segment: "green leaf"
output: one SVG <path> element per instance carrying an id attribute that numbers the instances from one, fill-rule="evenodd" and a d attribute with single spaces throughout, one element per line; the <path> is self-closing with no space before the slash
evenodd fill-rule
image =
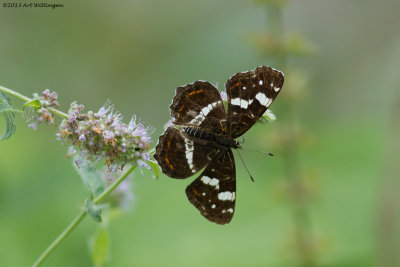
<path id="1" fill-rule="evenodd" d="M 108 233 L 106 229 L 106 228 L 101 226 L 92 238 L 91 241 L 91 258 L 94 265 L 94 266 L 98 267 L 102 266 L 105 262 L 108 256 L 109 245 L 108 241 L 109 241 Z"/>
<path id="2" fill-rule="evenodd" d="M 32 107 L 36 109 L 42 108 L 40 107 L 42 106 L 40 100 L 36 99 L 33 99 L 33 100 L 26 102 L 23 107 L 23 111 L 26 107 Z"/>
<path id="3" fill-rule="evenodd" d="M 7 139 L 13 134 L 14 134 L 16 128 L 15 123 L 15 117 L 13 112 L 12 114 L 12 109 L 10 100 L 7 96 L 7 95 L 1 92 L 0 93 L 0 113 L 2 113 L 5 121 L 5 125 L 3 133 L 0 136 L 0 141 Z"/>
<path id="4" fill-rule="evenodd" d="M 92 201 L 88 199 L 85 203 L 85 208 L 88 214 L 97 222 L 102 222 L 102 218 L 101 216 L 102 210 L 102 206 L 100 205 L 95 205 Z"/>
<path id="5" fill-rule="evenodd" d="M 152 168 L 154 172 L 155 178 L 158 179 L 159 177 L 159 168 L 158 164 L 155 163 L 151 161 L 147 161 L 147 162 Z"/>
<path id="6" fill-rule="evenodd" d="M 86 187 L 87 187 L 94 197 L 96 197 L 101 194 L 104 190 L 106 185 L 99 171 L 98 171 L 90 166 L 79 167 L 75 164 L 75 160 L 76 158 L 74 158 L 74 162 L 73 164 L 76 170 L 77 171 Z"/>

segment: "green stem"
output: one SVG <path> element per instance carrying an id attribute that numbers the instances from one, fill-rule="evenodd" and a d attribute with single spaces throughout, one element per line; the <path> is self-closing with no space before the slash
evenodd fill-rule
<path id="1" fill-rule="evenodd" d="M 13 90 L 7 88 L 0 85 L 0 91 L 1 91 L 8 94 L 16 97 L 24 101 L 29 101 L 33 100 Z"/>
<path id="2" fill-rule="evenodd" d="M 98 204 L 100 202 L 112 192 L 127 176 L 135 169 L 137 165 L 133 165 L 120 177 L 112 184 L 102 193 L 96 198 L 95 198 L 93 202 L 94 204 Z"/>
<path id="3" fill-rule="evenodd" d="M 52 112 L 52 113 L 57 115 L 65 119 L 68 119 L 68 114 L 65 113 L 56 109 L 50 107 L 46 108 Z"/>
<path id="4" fill-rule="evenodd" d="M 26 102 L 32 101 L 32 99 L 21 94 L 11 89 L 4 87 L 0 85 L 0 91 L 4 92 L 5 93 L 18 98 Z M 51 111 L 53 113 L 61 117 L 66 119 L 68 118 L 68 114 L 65 113 L 56 109 L 48 107 L 47 109 Z"/>
<path id="5" fill-rule="evenodd" d="M 42 254 L 36 261 L 33 265 L 33 267 L 40 266 L 43 262 L 49 255 L 79 224 L 83 220 L 87 214 L 86 210 L 82 210 L 80 213 L 62 233 L 58 236 Z M 100 203 L 103 200 L 136 168 L 137 164 L 131 167 L 121 176 L 102 193 L 98 197 L 94 199 L 93 203 L 96 204 Z"/>

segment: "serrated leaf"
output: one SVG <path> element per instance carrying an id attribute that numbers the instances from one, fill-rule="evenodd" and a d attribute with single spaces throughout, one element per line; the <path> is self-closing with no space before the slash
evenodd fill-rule
<path id="1" fill-rule="evenodd" d="M 23 107 L 23 111 L 26 107 L 33 107 L 33 108 L 37 109 L 41 108 L 41 104 L 40 100 L 37 99 L 33 99 L 33 100 L 26 102 Z"/>
<path id="2" fill-rule="evenodd" d="M 0 137 L 0 141 L 7 139 L 13 134 L 14 134 L 16 128 L 15 123 L 15 117 L 13 112 L 12 114 L 12 109 L 10 100 L 7 96 L 7 95 L 1 92 L 0 93 L 0 113 L 2 113 L 4 118 L 5 124 L 4 130 Z"/>
<path id="3" fill-rule="evenodd" d="M 88 199 L 85 203 L 85 208 L 88 214 L 97 222 L 102 222 L 102 218 L 101 216 L 102 210 L 102 206 L 98 205 L 95 205 L 92 201 Z"/>
<path id="4" fill-rule="evenodd" d="M 109 241 L 107 229 L 103 227 L 100 227 L 91 240 L 91 258 L 94 265 L 94 266 L 98 267 L 102 266 L 105 262 L 108 256 L 108 252 L 109 248 L 108 239 Z"/>
<path id="5" fill-rule="evenodd" d="M 90 166 L 86 166 L 78 167 L 75 163 L 75 157 L 73 161 L 74 162 L 73 164 L 76 170 L 80 176 L 84 184 L 94 197 L 96 197 L 101 194 L 104 190 L 106 185 L 100 173 L 95 169 Z"/>
<path id="6" fill-rule="evenodd" d="M 155 163 L 151 161 L 147 161 L 152 168 L 154 172 L 155 178 L 156 179 L 160 178 L 159 177 L 159 168 L 158 164 Z"/>

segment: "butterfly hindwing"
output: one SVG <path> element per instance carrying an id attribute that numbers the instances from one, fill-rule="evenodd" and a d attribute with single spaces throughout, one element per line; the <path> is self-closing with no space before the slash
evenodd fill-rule
<path id="1" fill-rule="evenodd" d="M 227 132 L 227 116 L 219 91 L 212 85 L 208 82 L 202 81 L 197 81 L 195 82 L 176 89 L 176 94 L 170 107 L 172 116 L 174 119 L 173 123 L 176 125 L 182 125 L 205 129 L 220 134 Z"/>
<path id="2" fill-rule="evenodd" d="M 186 188 L 186 193 L 189 200 L 200 212 L 207 219 L 218 224 L 225 224 L 229 223 L 233 216 L 235 208 L 236 188 L 236 177 L 234 157 L 232 151 L 230 149 L 220 152 L 215 158 L 207 167 L 199 177 Z"/>
<path id="3" fill-rule="evenodd" d="M 217 149 L 211 146 L 206 143 L 189 136 L 180 130 L 170 126 L 159 139 L 154 157 L 159 164 L 163 172 L 170 177 L 181 179 L 189 177 L 204 167 L 213 157 L 217 153 Z"/>
<path id="4" fill-rule="evenodd" d="M 284 79 L 283 73 L 270 67 L 262 66 L 252 71 L 238 73 L 233 76 L 227 81 L 226 86 L 228 101 L 228 119 L 230 122 L 230 134 L 232 138 L 237 138 L 246 132 L 251 126 L 255 124 L 268 108 L 274 100 L 280 91 L 283 85 Z"/>

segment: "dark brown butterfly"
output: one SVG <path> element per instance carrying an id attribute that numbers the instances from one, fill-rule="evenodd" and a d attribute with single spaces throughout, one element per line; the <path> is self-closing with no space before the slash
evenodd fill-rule
<path id="1" fill-rule="evenodd" d="M 252 71 L 238 73 L 227 80 L 226 86 L 228 109 L 226 111 L 219 91 L 211 84 L 205 81 L 198 81 L 176 89 L 176 94 L 170 107 L 173 124 L 160 136 L 154 157 L 166 175 L 173 178 L 182 179 L 190 177 L 202 169 L 205 168 L 198 178 L 186 188 L 186 193 L 189 200 L 200 212 L 204 217 L 213 222 L 220 224 L 229 223 L 234 214 L 236 194 L 236 179 L 235 162 L 231 148 L 238 149 L 240 145 L 236 138 L 242 135 L 254 125 L 269 107 L 280 91 L 284 82 L 284 77 L 283 73 L 270 67 L 262 66 Z"/>

